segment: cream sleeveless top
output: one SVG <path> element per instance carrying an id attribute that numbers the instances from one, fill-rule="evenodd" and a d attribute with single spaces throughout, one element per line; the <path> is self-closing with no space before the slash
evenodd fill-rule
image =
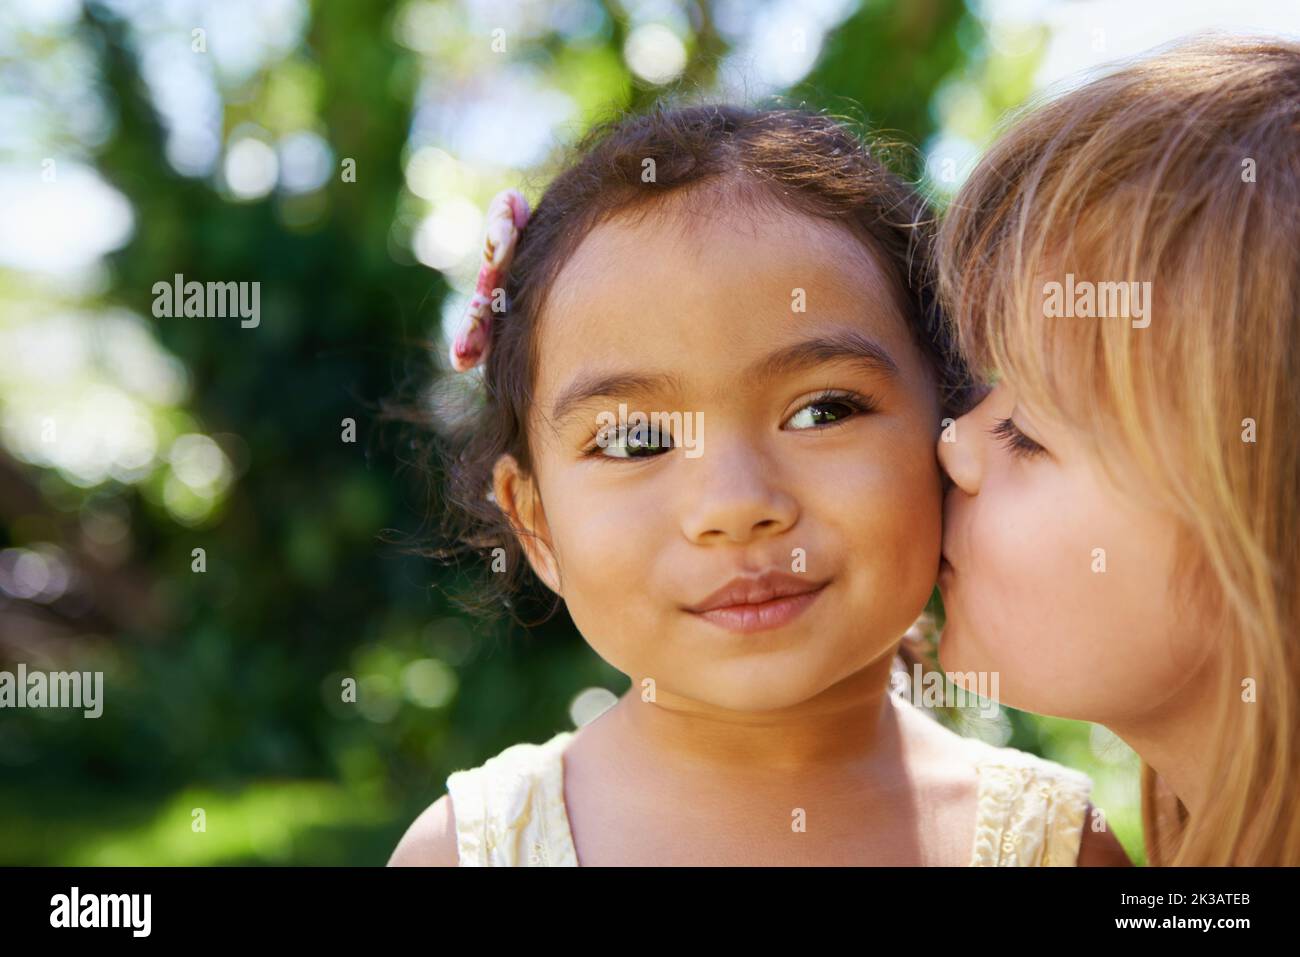
<path id="1" fill-rule="evenodd" d="M 522 743 L 510 747 L 476 768 L 454 772 L 445 780 L 454 812 L 460 866 L 578 866 L 563 794 L 563 751 L 575 732 L 563 730 L 542 744 Z M 1083 773 L 1014 749 L 996 747 L 971 739 L 980 756 L 975 763 L 978 777 L 975 835 L 970 866 L 1075 866 L 1092 783 Z"/>

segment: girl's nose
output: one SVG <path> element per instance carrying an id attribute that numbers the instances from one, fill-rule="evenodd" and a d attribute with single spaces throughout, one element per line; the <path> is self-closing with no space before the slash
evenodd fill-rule
<path id="1" fill-rule="evenodd" d="M 954 484 L 968 495 L 978 495 L 984 463 L 984 446 L 977 421 L 978 408 L 949 424 L 942 430 L 938 443 L 938 460 Z"/>
<path id="2" fill-rule="evenodd" d="M 710 453 L 692 463 L 696 473 L 691 479 L 692 490 L 689 509 L 682 522 L 683 533 L 690 541 L 700 544 L 719 542 L 743 543 L 779 534 L 795 524 L 800 510 L 795 497 L 780 486 L 773 474 L 771 465 L 750 450 L 720 453 L 720 445 L 715 444 Z"/>

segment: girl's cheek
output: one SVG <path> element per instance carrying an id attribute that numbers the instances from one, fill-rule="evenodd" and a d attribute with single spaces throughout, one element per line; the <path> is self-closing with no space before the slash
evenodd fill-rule
<path id="1" fill-rule="evenodd" d="M 1013 492 L 984 502 L 968 561 L 974 564 L 980 605 L 989 611 L 986 627 L 991 639 L 1006 642 L 1018 651 L 1033 643 L 1034 622 L 1043 622 L 1045 598 L 1059 588 L 1053 568 L 1061 544 L 1053 539 L 1060 531 L 1041 523 L 1033 501 Z"/>
<path id="2" fill-rule="evenodd" d="M 978 569 L 967 589 L 986 662 L 975 666 L 1000 671 L 1002 700 L 1013 706 L 1071 718 L 1099 721 L 1141 708 L 1142 702 L 1156 700 L 1176 677 L 1168 642 L 1171 611 L 1161 598 L 1167 582 L 1168 545 L 1149 517 L 1122 500 L 1111 498 L 1084 477 L 1057 469 L 1039 485 L 1007 489 L 1000 497 L 984 499 L 985 509 L 971 549 Z"/>
<path id="3" fill-rule="evenodd" d="M 1079 664 L 1091 651 L 1085 638 L 1074 630 L 1078 620 L 1074 610 L 1088 603 L 1071 590 L 1077 583 L 1071 566 L 1081 549 L 1080 531 L 1070 517 L 1061 515 L 1053 489 L 994 471 L 984 477 L 978 497 L 968 500 L 952 519 L 961 523 L 964 549 L 952 586 L 945 595 L 950 604 L 951 628 L 943 635 L 948 647 L 941 660 L 945 670 L 997 672 L 1002 701 L 1010 705 L 1053 713 L 1054 703 L 1038 700 L 1045 689 L 1058 694 L 1060 682 L 1078 673 Z"/>
<path id="4" fill-rule="evenodd" d="M 1178 545 L 1175 522 L 1155 510 L 1140 508 L 1129 497 L 1106 490 L 1105 497 L 1099 496 L 1093 512 L 1096 523 L 1092 580 L 1097 593 L 1096 634 L 1118 658 L 1127 662 L 1134 675 L 1132 694 L 1135 699 L 1159 697 L 1161 689 L 1179 686 L 1204 659 L 1207 643 L 1199 641 L 1199 614 L 1186 600 L 1196 597 L 1176 579 Z"/>
<path id="5" fill-rule="evenodd" d="M 834 481 L 825 481 L 823 476 L 815 476 L 803 492 L 812 517 L 837 524 L 847 522 L 854 526 L 846 537 L 863 549 L 857 561 L 873 566 L 873 574 L 879 578 L 903 579 L 930 594 L 939 560 L 942 525 L 943 490 L 932 443 L 896 446 L 887 457 L 876 450 L 858 460 Z"/>

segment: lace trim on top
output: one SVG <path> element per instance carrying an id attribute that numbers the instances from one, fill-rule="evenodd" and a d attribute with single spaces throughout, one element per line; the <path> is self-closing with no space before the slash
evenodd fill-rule
<path id="1" fill-rule="evenodd" d="M 575 732 L 563 730 L 542 744 L 525 743 L 511 746 L 478 768 L 453 772 L 445 782 L 453 804 L 460 866 L 578 866 L 564 799 L 562 753 Z M 976 764 L 978 783 L 975 833 L 970 866 L 1076 866 L 1092 782 L 1086 774 L 1011 748 L 1000 748 L 971 740 L 983 752 Z"/>
<path id="2" fill-rule="evenodd" d="M 562 752 L 574 731 L 560 732 L 542 745 L 527 743 L 511 746 L 478 768 L 453 772 L 445 782 L 453 805 L 460 866 L 578 866 L 563 796 L 563 769 Z"/>
<path id="3" fill-rule="evenodd" d="M 1050 761 L 1009 748 L 990 748 L 991 755 L 975 765 L 979 777 L 976 828 L 970 866 L 1076 866 L 1092 783 L 1086 774 Z"/>

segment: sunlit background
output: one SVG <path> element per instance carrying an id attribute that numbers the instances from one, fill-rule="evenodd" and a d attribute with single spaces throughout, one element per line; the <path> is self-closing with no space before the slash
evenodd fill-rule
<path id="1" fill-rule="evenodd" d="M 1007 112 L 1039 93 L 1067 87 L 1098 66 L 1202 29 L 1297 34 L 1300 9 L 1292 0 L 1047 2 L 1043 0 L 900 0 L 459 2 L 356 0 L 9 0 L 0 7 L 0 669 L 104 671 L 103 717 L 51 709 L 0 712 L 0 864 L 382 863 L 411 818 L 442 792 L 446 773 L 597 715 L 628 681 L 595 657 L 564 616 L 529 632 L 475 624 L 442 596 L 440 569 L 380 537 L 382 531 L 417 532 L 425 503 L 402 446 L 376 423 L 379 404 L 420 375 L 471 291 L 488 198 L 514 184 L 535 200 L 561 152 L 589 123 L 672 92 L 748 101 L 774 96 L 839 113 L 917 147 L 909 171 L 941 204 L 959 185 Z M 1082 768 L 1095 778 L 1095 800 L 1133 857 L 1141 861 L 1135 756 L 1102 728 L 1005 711 L 993 722 L 951 711 L 941 717 L 965 731 Z M 192 281 L 260 281 L 262 320 L 154 317 L 152 287 L 179 274 Z M 356 704 L 339 700 L 342 679 L 358 681 Z M 356 420 L 357 441 L 342 440 L 345 418 Z M 203 808 L 207 830 L 194 831 L 194 809 Z"/>

